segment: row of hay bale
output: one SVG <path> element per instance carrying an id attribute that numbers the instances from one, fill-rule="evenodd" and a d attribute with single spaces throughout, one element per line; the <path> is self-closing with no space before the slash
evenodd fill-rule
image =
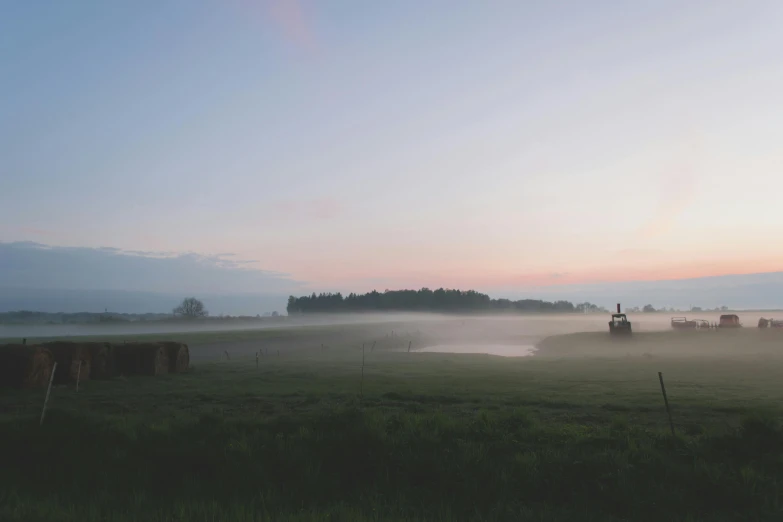
<path id="1" fill-rule="evenodd" d="M 168 373 L 183 373 L 189 369 L 189 350 L 186 344 L 175 342 L 134 343 L 114 344 L 103 342 L 62 342 L 58 341 L 33 345 L 12 344 L 8 345 L 0 345 L 0 386 L 7 386 L 19 388 L 47 387 L 55 361 L 57 364 L 53 384 L 65 384 L 92 379 L 107 379 L 119 375 L 142 375 L 155 376 Z"/>

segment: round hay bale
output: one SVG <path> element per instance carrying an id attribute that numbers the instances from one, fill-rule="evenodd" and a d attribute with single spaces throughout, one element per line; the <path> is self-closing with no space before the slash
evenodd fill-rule
<path id="1" fill-rule="evenodd" d="M 88 342 L 81 345 L 89 351 L 91 360 L 90 365 L 90 379 L 109 379 L 115 375 L 115 369 L 113 347 L 110 343 L 106 342 Z"/>
<path id="2" fill-rule="evenodd" d="M 163 346 L 158 343 L 128 343 L 113 346 L 114 358 L 116 372 L 123 375 L 144 375 L 155 376 L 168 373 L 169 361 L 167 350 Z"/>
<path id="3" fill-rule="evenodd" d="M 169 373 L 183 373 L 188 371 L 189 367 L 189 349 L 186 344 L 177 342 L 164 341 L 159 343 L 161 345 L 166 349 L 169 363 Z"/>
<path id="4" fill-rule="evenodd" d="M 38 388 L 47 386 L 50 378 L 54 362 L 54 358 L 51 351 L 39 345 L 0 345 L 0 386 L 6 386 L 18 388 Z"/>
<path id="5" fill-rule="evenodd" d="M 44 343 L 43 346 L 51 351 L 58 365 L 59 370 L 55 373 L 54 383 L 59 384 L 76 383 L 78 378 L 79 381 L 89 380 L 91 371 L 91 354 L 89 348 L 83 343 L 58 341 L 54 342 Z"/>

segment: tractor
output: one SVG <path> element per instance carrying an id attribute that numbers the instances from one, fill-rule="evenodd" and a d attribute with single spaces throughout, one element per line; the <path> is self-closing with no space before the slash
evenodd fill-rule
<path id="1" fill-rule="evenodd" d="M 629 322 L 625 313 L 621 313 L 621 308 L 619 302 L 617 305 L 617 313 L 611 315 L 611 319 L 609 322 L 609 331 L 611 335 L 632 335 L 632 326 L 630 320 Z"/>

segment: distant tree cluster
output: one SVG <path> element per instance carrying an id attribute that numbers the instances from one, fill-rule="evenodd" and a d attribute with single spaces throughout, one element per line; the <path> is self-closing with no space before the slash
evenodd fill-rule
<path id="1" fill-rule="evenodd" d="M 587 302 L 577 304 L 575 308 L 577 312 L 586 313 L 605 313 L 607 312 L 606 308 Z"/>
<path id="2" fill-rule="evenodd" d="M 712 309 L 706 308 L 707 309 L 697 306 L 693 306 L 686 310 L 679 309 L 672 307 L 664 307 L 656 309 L 653 305 L 648 304 L 643 307 L 636 306 L 630 307 L 626 307 L 625 311 L 629 313 L 648 312 L 648 313 L 659 312 L 682 313 L 689 311 L 694 313 L 705 312 L 723 312 L 729 310 L 729 307 L 724 305 Z"/>
<path id="3" fill-rule="evenodd" d="M 488 295 L 471 290 L 465 291 L 441 288 L 436 290 L 424 288 L 419 290 L 375 291 L 363 294 L 350 293 L 347 297 L 337 293 L 323 293 L 300 297 L 290 296 L 287 307 L 288 315 L 312 313 L 327 313 L 369 311 L 426 311 L 449 312 L 490 311 L 515 311 L 532 313 L 602 311 L 603 309 L 589 303 L 583 303 L 577 306 L 567 301 L 558 301 L 552 302 L 528 299 L 514 301 L 506 299 L 490 299 Z"/>
<path id="4" fill-rule="evenodd" d="M 161 320 L 170 317 L 168 314 L 154 313 L 141 314 L 123 313 L 101 313 L 87 312 L 65 313 L 60 312 L 54 313 L 22 310 L 0 313 L 0 324 L 78 324 L 101 323 L 119 323 L 137 321 L 150 321 Z"/>

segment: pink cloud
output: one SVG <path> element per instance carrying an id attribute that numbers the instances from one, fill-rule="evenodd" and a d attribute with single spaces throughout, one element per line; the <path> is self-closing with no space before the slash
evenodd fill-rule
<path id="1" fill-rule="evenodd" d="M 312 29 L 305 16 L 300 0 L 272 0 L 268 2 L 269 14 L 281 30 L 287 40 L 300 47 L 309 50 L 313 50 L 314 46 L 314 38 Z"/>
<path id="2" fill-rule="evenodd" d="M 306 203 L 308 216 L 318 219 L 331 219 L 341 214 L 343 209 L 340 203 L 331 199 L 316 199 Z"/>
<path id="3" fill-rule="evenodd" d="M 315 199 L 296 201 L 280 201 L 273 204 L 272 207 L 275 214 L 285 216 L 289 219 L 294 218 L 305 218 L 319 220 L 333 219 L 344 213 L 344 206 L 337 200 L 330 198 L 315 198 Z"/>
<path id="4" fill-rule="evenodd" d="M 42 236 L 50 236 L 53 234 L 49 231 L 32 227 L 20 227 L 19 229 L 22 233 L 26 234 Z"/>

